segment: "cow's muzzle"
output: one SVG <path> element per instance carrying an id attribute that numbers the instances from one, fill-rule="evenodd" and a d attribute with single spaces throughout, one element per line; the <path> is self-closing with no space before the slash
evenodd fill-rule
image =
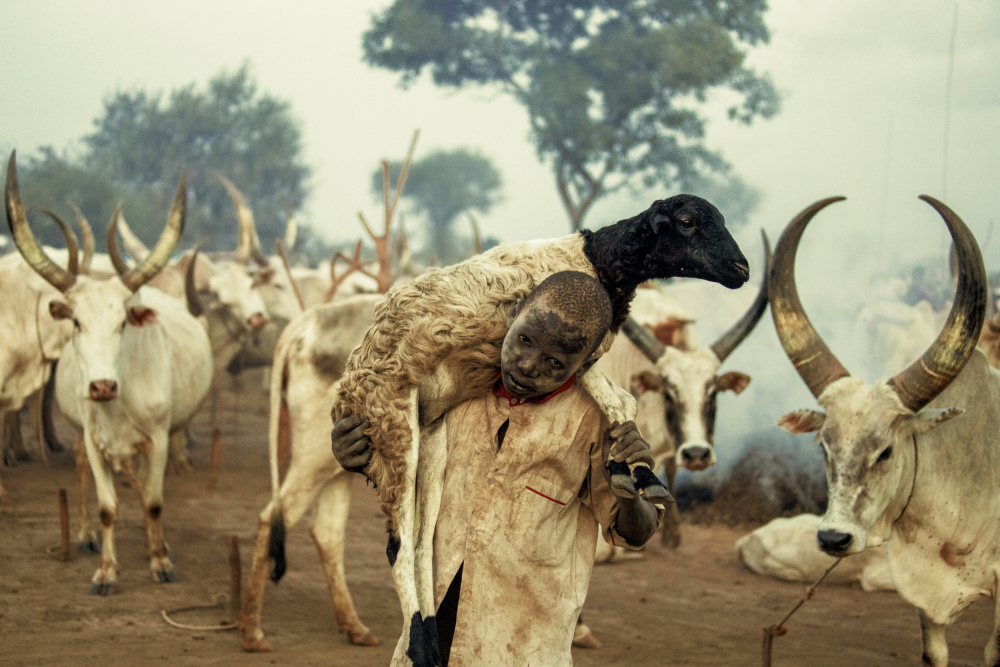
<path id="1" fill-rule="evenodd" d="M 90 383 L 89 388 L 89 399 L 95 401 L 108 401 L 117 398 L 117 382 L 113 380 L 98 380 Z"/>
<path id="2" fill-rule="evenodd" d="M 247 320 L 247 325 L 249 326 L 250 330 L 255 332 L 261 329 L 266 324 L 268 320 L 267 316 L 259 312 L 252 314 Z"/>
<path id="3" fill-rule="evenodd" d="M 710 446 L 706 445 L 690 444 L 692 445 L 684 445 L 677 451 L 677 464 L 682 467 L 694 472 L 703 471 L 715 464 L 714 451 Z"/>
<path id="4" fill-rule="evenodd" d="M 830 556 L 844 556 L 854 540 L 851 534 L 833 530 L 819 530 L 817 533 L 817 540 L 819 548 Z"/>

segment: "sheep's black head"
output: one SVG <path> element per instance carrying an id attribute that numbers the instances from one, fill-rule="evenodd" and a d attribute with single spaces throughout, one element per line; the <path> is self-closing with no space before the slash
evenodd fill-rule
<path id="1" fill-rule="evenodd" d="M 697 278 L 717 282 L 729 288 L 741 287 L 749 279 L 749 266 L 745 257 L 726 227 L 724 217 L 714 205 L 702 198 L 692 195 L 682 194 L 654 202 L 639 218 L 641 225 L 647 226 L 652 235 L 649 239 L 652 245 L 647 250 L 647 261 L 652 278 L 662 278 L 674 276 Z"/>

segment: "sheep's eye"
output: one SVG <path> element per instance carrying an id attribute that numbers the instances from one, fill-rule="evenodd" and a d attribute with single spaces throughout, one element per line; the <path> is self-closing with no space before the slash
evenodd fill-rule
<path id="1" fill-rule="evenodd" d="M 686 231 L 693 230 L 695 226 L 694 221 L 688 218 L 681 218 L 678 223 L 681 228 Z"/>
<path id="2" fill-rule="evenodd" d="M 876 463 L 882 462 L 889 459 L 892 454 L 892 447 L 890 446 L 884 449 L 879 455 L 876 461 Z"/>

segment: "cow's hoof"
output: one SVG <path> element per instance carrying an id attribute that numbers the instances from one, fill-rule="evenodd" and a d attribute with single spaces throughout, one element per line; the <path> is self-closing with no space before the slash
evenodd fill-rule
<path id="1" fill-rule="evenodd" d="M 579 648 L 588 649 L 598 649 L 602 647 L 601 643 L 592 633 L 587 625 L 583 623 L 577 623 L 575 630 L 572 645 Z"/>
<path id="2" fill-rule="evenodd" d="M 90 540 L 88 541 L 82 541 L 77 543 L 77 548 L 80 553 L 89 554 L 101 554 L 101 544 L 95 540 Z"/>
<path id="3" fill-rule="evenodd" d="M 89 595 L 95 595 L 106 596 L 115 594 L 118 590 L 118 586 L 116 582 L 93 582 L 90 588 Z"/>
<path id="4" fill-rule="evenodd" d="M 241 644 L 244 651 L 254 653 L 264 653 L 271 652 L 272 650 L 267 641 L 262 637 L 248 637 L 244 636 L 241 641 Z"/>
<path id="5" fill-rule="evenodd" d="M 367 630 L 362 633 L 349 633 L 349 640 L 351 644 L 359 646 L 370 646 L 372 647 L 381 645 L 376 636 L 370 631 Z"/>
<path id="6" fill-rule="evenodd" d="M 157 571 L 153 574 L 155 578 L 158 583 L 176 583 L 178 580 L 176 573 L 172 569 L 167 571 Z"/>

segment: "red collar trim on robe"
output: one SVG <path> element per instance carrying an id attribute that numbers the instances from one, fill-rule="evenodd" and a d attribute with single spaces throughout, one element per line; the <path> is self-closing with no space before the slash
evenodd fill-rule
<path id="1" fill-rule="evenodd" d="M 575 384 L 576 378 L 576 374 L 572 375 L 566 382 L 551 393 L 526 399 L 513 396 L 505 387 L 502 380 L 502 373 L 498 373 L 493 388 L 493 394 L 498 397 L 507 399 L 510 407 L 515 407 L 526 403 L 533 404 L 541 404 L 571 388 Z"/>

